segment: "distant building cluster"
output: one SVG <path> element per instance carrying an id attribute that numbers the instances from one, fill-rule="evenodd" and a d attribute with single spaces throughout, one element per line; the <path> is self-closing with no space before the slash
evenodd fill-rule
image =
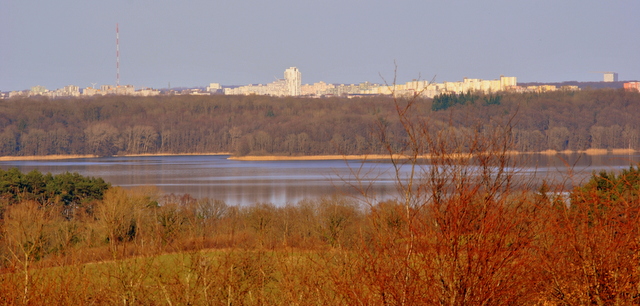
<path id="1" fill-rule="evenodd" d="M 262 84 L 242 86 L 233 88 L 224 88 L 224 94 L 229 95 L 258 95 L 281 96 L 301 96 L 301 72 L 295 67 L 290 67 L 284 71 L 284 79 L 279 79 L 274 82 L 267 84 Z"/>
<path id="2" fill-rule="evenodd" d="M 435 83 L 424 81 L 414 80 L 401 85 L 389 86 L 380 86 L 373 88 L 365 93 L 376 94 L 392 94 L 391 90 L 395 90 L 395 95 L 414 95 L 432 98 L 439 94 L 450 93 L 459 94 L 469 92 L 478 92 L 487 93 L 514 90 L 517 86 L 517 81 L 516 77 L 508 77 L 502 76 L 498 79 L 494 80 L 488 80 L 465 78 L 459 82 L 451 82 Z"/>
<path id="3" fill-rule="evenodd" d="M 10 98 L 18 96 L 47 96 L 52 98 L 65 97 L 76 97 L 81 95 L 80 91 L 78 86 L 73 85 L 69 85 L 57 90 L 52 91 L 48 91 L 45 87 L 41 86 L 33 86 L 30 90 L 26 91 L 13 91 L 8 94 L 9 99 Z"/>
<path id="4" fill-rule="evenodd" d="M 420 81 L 416 80 L 402 84 L 388 85 L 374 84 L 367 82 L 356 84 L 329 84 L 322 82 L 301 85 L 301 73 L 295 66 L 284 71 L 284 79 L 279 79 L 269 84 L 250 85 L 224 89 L 224 95 L 258 95 L 281 96 L 309 96 L 313 97 L 332 96 L 384 95 L 433 97 L 443 93 L 461 93 L 470 91 L 479 92 L 495 92 L 509 90 L 517 86 L 517 81 L 515 77 L 506 77 L 502 76 L 496 80 L 485 80 L 465 78 L 462 82 L 431 83 L 427 81 Z"/>
<path id="5" fill-rule="evenodd" d="M 131 85 L 116 86 L 110 85 L 103 85 L 99 88 L 87 87 L 81 90 L 78 86 L 71 85 L 55 90 L 48 90 L 42 86 L 34 86 L 29 90 L 0 93 L 0 98 L 43 96 L 53 98 L 91 96 L 120 95 L 137 96 L 154 96 L 162 94 L 177 95 L 209 95 L 214 94 L 237 95 L 262 95 L 282 97 L 289 96 L 323 97 L 332 96 L 345 96 L 350 97 L 380 95 L 407 96 L 415 96 L 431 98 L 441 94 L 459 94 L 468 92 L 489 93 L 506 91 L 522 93 L 527 92 L 540 93 L 560 90 L 565 91 L 575 91 L 580 90 L 578 86 L 568 85 L 564 86 L 546 85 L 518 86 L 516 77 L 502 76 L 498 79 L 488 80 L 465 78 L 461 81 L 437 83 L 424 80 L 414 80 L 401 84 L 376 84 L 365 82 L 358 84 L 331 84 L 323 82 L 319 82 L 312 84 L 302 84 L 302 78 L 300 70 L 294 66 L 284 70 L 284 77 L 268 84 L 260 84 L 241 86 L 222 86 L 218 83 L 211 83 L 206 89 L 160 90 L 146 88 L 137 90 Z M 604 74 L 604 82 L 617 82 L 619 74 L 612 72 L 599 72 Z M 624 90 L 635 91 L 640 91 L 640 82 L 628 82 L 624 84 Z"/>
<path id="6" fill-rule="evenodd" d="M 159 95 L 160 91 L 152 89 L 145 89 L 135 90 L 134 86 L 130 85 L 117 86 L 109 85 L 102 85 L 99 89 L 91 87 L 84 88 L 81 92 L 80 87 L 73 85 L 69 85 L 60 89 L 52 90 L 48 90 L 42 86 L 33 86 L 30 90 L 20 91 L 13 91 L 8 93 L 8 98 L 19 97 L 24 97 L 41 96 L 55 98 L 89 96 L 121 95 L 140 96 L 150 96 Z"/>
<path id="7" fill-rule="evenodd" d="M 575 85 L 566 85 L 558 87 L 555 85 L 533 85 L 531 86 L 527 86 L 525 87 L 521 86 L 517 86 L 513 88 L 513 92 L 523 93 L 527 92 L 534 93 L 540 93 L 558 91 L 558 90 L 563 91 L 578 91 L 581 89 Z"/>

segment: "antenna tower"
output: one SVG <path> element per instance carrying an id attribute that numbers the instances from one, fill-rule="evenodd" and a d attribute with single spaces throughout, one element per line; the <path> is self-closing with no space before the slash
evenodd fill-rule
<path id="1" fill-rule="evenodd" d="M 116 87 L 119 87 L 120 80 L 119 61 L 120 63 L 119 48 L 119 30 L 118 23 L 116 23 Z"/>

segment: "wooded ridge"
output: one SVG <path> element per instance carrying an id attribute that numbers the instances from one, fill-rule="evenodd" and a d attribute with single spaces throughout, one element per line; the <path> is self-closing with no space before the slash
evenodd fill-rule
<path id="1" fill-rule="evenodd" d="M 25 98 L 0 101 L 0 156 L 91 155 L 105 156 L 131 154 L 230 152 L 237 156 L 256 155 L 278 155 L 283 156 L 384 154 L 379 133 L 383 125 L 393 145 L 400 149 L 407 140 L 397 116 L 393 98 L 380 96 L 349 99 L 345 98 L 279 98 L 263 96 L 220 96 L 184 96 L 138 97 L 116 96 L 64 99 Z M 413 109 L 437 131 L 445 129 L 466 133 L 473 131 L 479 132 L 512 118 L 514 150 L 526 152 L 601 149 L 640 149 L 640 123 L 636 118 L 640 111 L 640 93 L 611 89 L 588 89 L 575 92 L 555 92 L 536 94 L 503 93 L 486 95 L 469 94 L 459 95 L 445 95 L 430 99 L 417 100 L 418 107 Z"/>

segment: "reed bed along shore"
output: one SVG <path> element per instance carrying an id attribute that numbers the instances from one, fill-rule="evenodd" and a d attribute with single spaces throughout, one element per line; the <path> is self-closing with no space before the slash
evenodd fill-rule
<path id="1" fill-rule="evenodd" d="M 136 154 L 132 154 L 118 155 L 116 156 L 135 157 L 158 156 L 213 156 L 228 155 L 232 155 L 232 153 L 226 152 L 210 152 L 208 153 L 152 153 Z"/>
<path id="2" fill-rule="evenodd" d="M 102 156 L 92 155 L 38 155 L 36 156 L 0 156 L 0 161 L 13 161 L 36 160 L 53 160 L 72 159 L 93 158 L 97 158 Z M 113 157 L 135 157 L 158 156 L 193 156 L 216 155 L 231 155 L 231 153 L 225 152 L 221 152 L 219 153 L 181 153 L 177 154 L 173 153 L 157 153 L 135 154 L 116 155 Z"/>
<path id="3" fill-rule="evenodd" d="M 325 160 L 387 160 L 391 158 L 388 154 L 338 155 L 285 156 L 276 155 L 254 156 L 256 155 L 244 156 L 234 156 L 229 152 L 210 152 L 206 153 L 156 153 L 134 154 L 116 155 L 113 157 L 137 157 L 160 156 L 214 156 L 229 155 L 229 160 L 248 161 L 302 161 Z M 639 151 L 638 150 L 628 149 L 591 149 L 575 151 L 567 150 L 561 151 L 551 150 L 547 150 L 539 152 L 528 152 L 512 151 L 506 152 L 511 155 L 532 154 L 554 155 L 557 154 L 579 154 L 596 155 L 619 154 L 631 154 Z M 96 155 L 43 155 L 39 156 L 0 156 L 0 161 L 18 161 L 41 160 L 53 160 L 72 159 L 95 158 L 101 157 Z M 399 155 L 394 155 L 393 158 L 397 159 L 408 158 Z M 417 158 L 424 159 L 428 159 L 429 155 L 421 155 Z M 464 154 L 457 157 L 469 157 Z"/>
<path id="4" fill-rule="evenodd" d="M 45 155 L 43 156 L 0 156 L 0 161 L 13 161 L 36 160 L 53 160 L 70 159 L 93 158 L 99 157 L 95 155 Z"/>
<path id="5" fill-rule="evenodd" d="M 324 155 L 302 156 L 232 156 L 228 159 L 243 161 L 285 161 L 289 160 L 293 161 L 318 160 L 387 160 L 391 158 L 389 154 L 371 154 L 369 155 Z M 509 151 L 506 154 L 513 155 L 538 154 L 548 155 L 563 154 L 581 154 L 596 155 L 619 154 L 631 154 L 639 151 L 631 149 L 615 149 L 611 150 L 603 149 L 590 149 L 586 150 L 574 151 L 566 150 L 564 151 L 548 150 L 540 152 L 531 152 Z M 469 157 L 468 154 L 451 154 L 451 158 L 458 158 Z M 410 158 L 407 156 L 393 155 L 394 159 Z M 429 159 L 430 155 L 419 155 L 418 159 Z"/>
<path id="6" fill-rule="evenodd" d="M 301 161 L 320 160 L 383 160 L 391 158 L 389 155 L 379 154 L 373 154 L 369 155 L 323 155 L 301 156 L 236 156 L 232 156 L 228 158 L 232 160 L 249 161 L 276 161 L 297 160 Z M 398 155 L 393 157 L 399 157 Z"/>

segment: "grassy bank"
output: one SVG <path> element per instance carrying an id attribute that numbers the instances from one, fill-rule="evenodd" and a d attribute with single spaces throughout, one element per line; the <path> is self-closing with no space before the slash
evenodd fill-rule
<path id="1" fill-rule="evenodd" d="M 226 249 L 222 250 L 205 250 L 138 257 L 105 262 L 62 266 L 29 271 L 33 284 L 25 293 L 23 284 L 24 275 L 17 271 L 0 275 L 3 285 L 0 289 L 0 302 L 4 304 L 48 304 L 53 301 L 60 305 L 81 305 L 89 303 L 96 305 L 131 304 L 154 305 L 304 305 L 312 304 L 335 305 L 348 304 L 336 292 L 335 285 L 331 284 L 329 275 L 322 277 L 333 264 L 325 252 L 319 251 Z"/>

